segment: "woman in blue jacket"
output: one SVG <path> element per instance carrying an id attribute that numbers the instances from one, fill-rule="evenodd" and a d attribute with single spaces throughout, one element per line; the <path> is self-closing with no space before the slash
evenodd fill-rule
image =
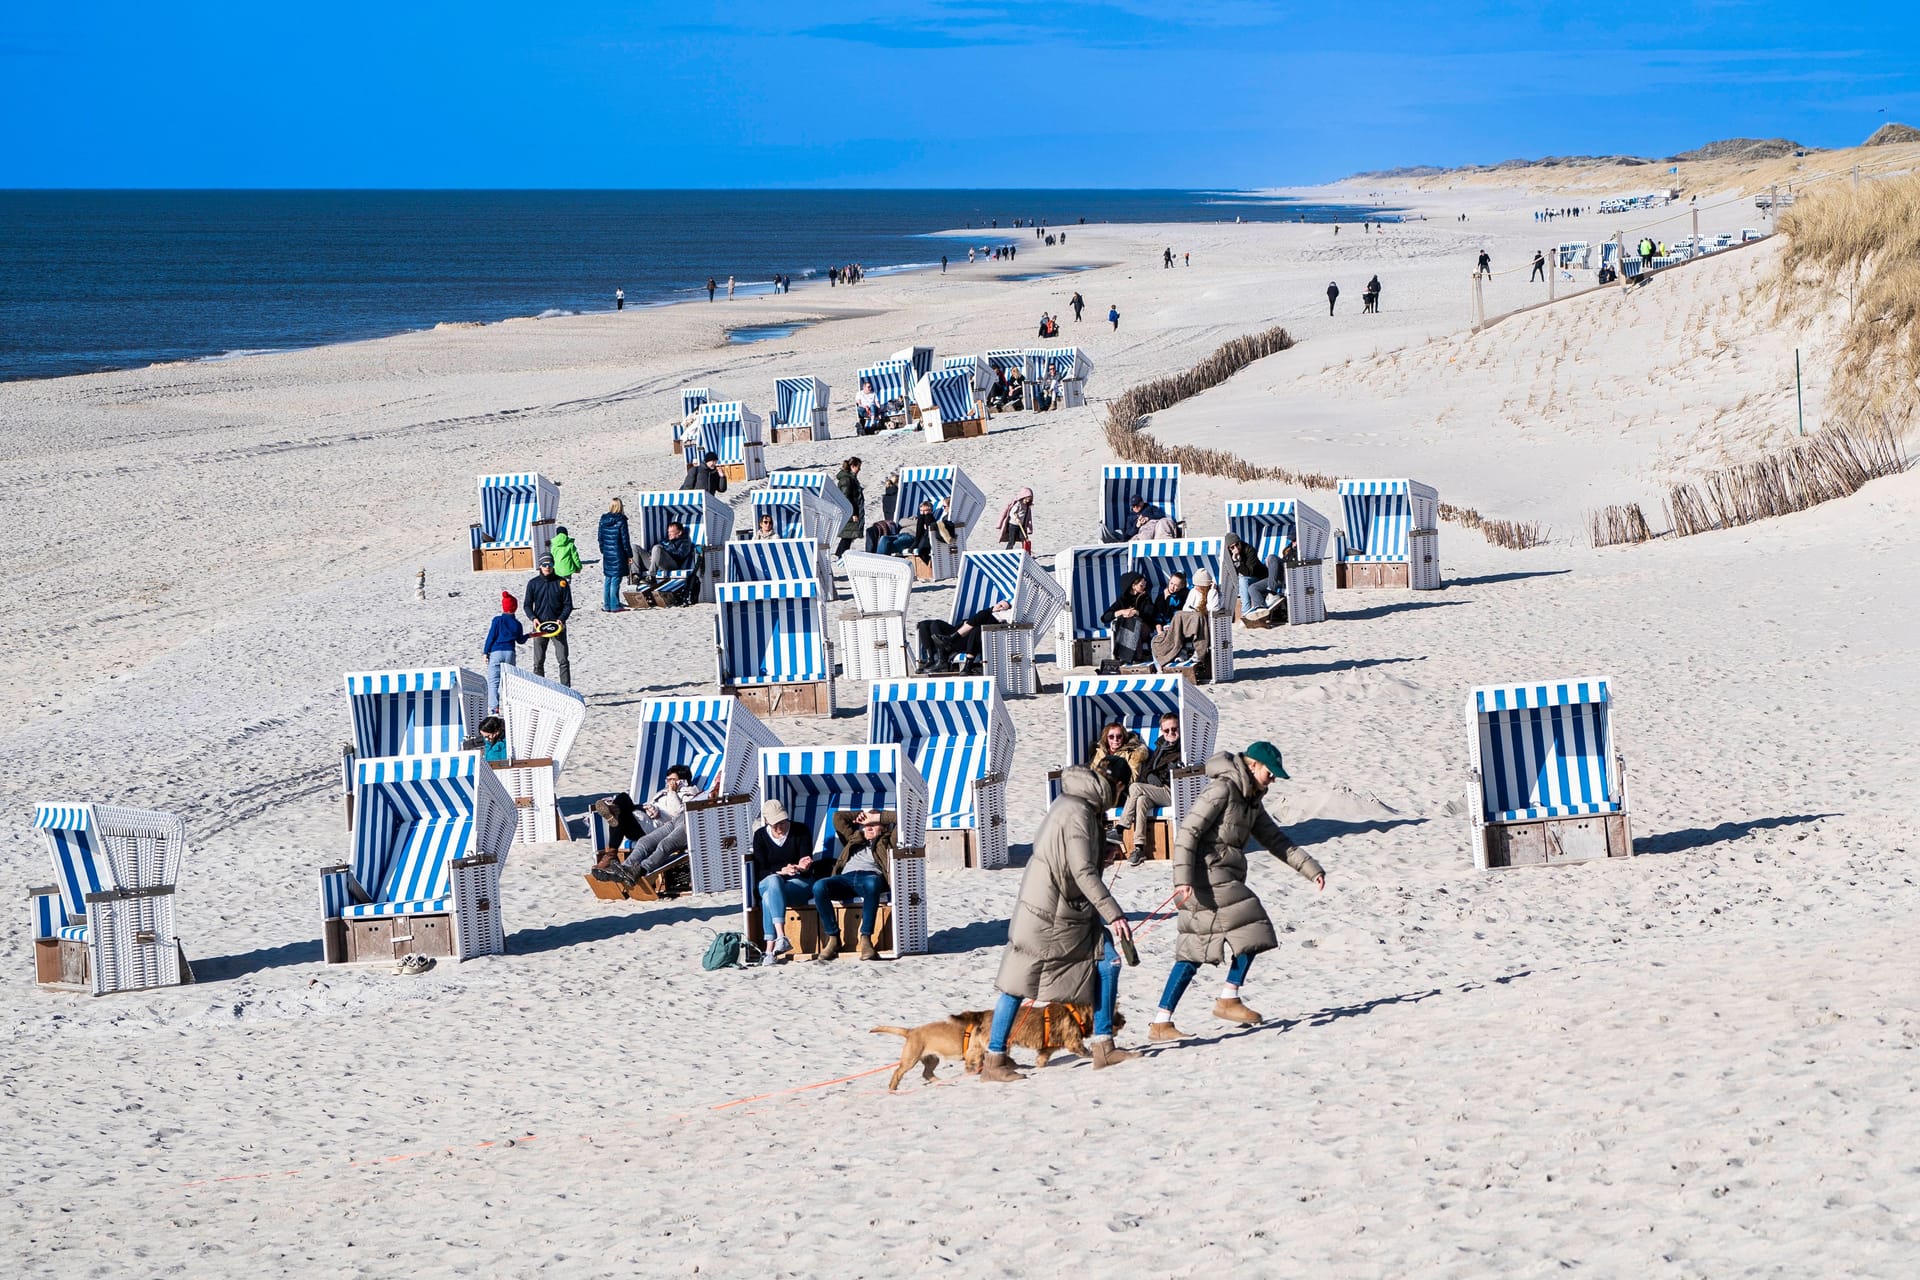
<path id="1" fill-rule="evenodd" d="M 629 524 L 621 498 L 613 498 L 609 510 L 599 518 L 598 538 L 604 582 L 603 591 L 603 610 L 610 612 L 624 611 L 619 592 L 620 583 L 632 565 L 634 556 Z"/>

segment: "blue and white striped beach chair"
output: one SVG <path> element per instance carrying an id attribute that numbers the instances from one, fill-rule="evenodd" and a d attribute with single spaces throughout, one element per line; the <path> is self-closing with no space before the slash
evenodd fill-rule
<path id="1" fill-rule="evenodd" d="M 689 463 L 700 461 L 706 452 L 713 452 L 732 484 L 764 479 L 767 474 L 763 453 L 762 419 L 739 401 L 730 401 L 709 401 L 701 407 L 699 420 L 687 438 L 684 455 Z"/>
<path id="2" fill-rule="evenodd" d="M 464 667 L 348 673 L 345 681 L 354 741 L 343 749 L 341 786 L 351 827 L 356 759 L 459 752 L 479 734 L 479 723 L 489 712 L 487 676 Z"/>
<path id="3" fill-rule="evenodd" d="M 837 812 L 873 809 L 891 812 L 896 819 L 891 881 L 891 908 L 875 945 L 898 956 L 926 953 L 928 939 L 926 870 L 927 793 L 925 783 L 905 748 L 890 744 L 859 747 L 763 749 L 759 754 L 759 790 L 762 800 L 779 800 L 793 819 L 806 823 L 815 836 L 816 856 L 839 857 L 832 816 Z M 743 877 L 744 934 L 751 940 L 762 939 L 753 877 Z"/>
<path id="4" fill-rule="evenodd" d="M 473 571 L 534 570 L 539 557 L 548 553 L 556 522 L 559 497 L 557 486 L 538 472 L 480 476 L 478 482 L 481 518 L 470 526 L 471 561 Z"/>
<path id="5" fill-rule="evenodd" d="M 1326 616 L 1321 566 L 1330 537 L 1330 522 L 1302 501 L 1261 499 L 1226 502 L 1225 515 L 1228 531 L 1255 549 L 1262 563 L 1276 555 L 1284 561 L 1283 582 L 1287 603 L 1287 624 L 1294 625 L 1322 622 Z"/>
<path id="6" fill-rule="evenodd" d="M 1139 736 L 1150 752 L 1159 743 L 1159 717 L 1172 711 L 1180 717 L 1182 768 L 1170 778 L 1172 802 L 1156 811 L 1156 821 L 1171 822 L 1162 837 L 1176 830 L 1204 786 L 1204 762 L 1215 750 L 1219 716 L 1215 705 L 1192 683 L 1176 675 L 1073 677 L 1064 682 L 1067 764 L 1087 766 L 1105 725 L 1115 721 Z M 1057 795 L 1058 769 L 1049 774 L 1049 799 Z M 1171 839 L 1156 838 L 1156 849 L 1171 852 Z M 1119 822 L 1123 807 L 1116 806 L 1108 811 L 1109 821 Z"/>
<path id="7" fill-rule="evenodd" d="M 586 714 L 585 697 L 566 685 L 508 665 L 501 670 L 501 709 L 509 761 L 490 765 L 516 804 L 516 839 L 531 844 L 571 841 L 571 834 L 559 808 L 557 784 Z"/>
<path id="8" fill-rule="evenodd" d="M 717 676 L 723 693 L 737 696 L 759 716 L 808 715 L 831 717 L 834 712 L 834 668 L 822 593 L 815 580 L 722 584 L 716 592 Z"/>
<path id="9" fill-rule="evenodd" d="M 818 542 L 814 538 L 796 537 L 730 542 L 726 549 L 726 582 L 733 583 L 805 580 L 819 584 L 824 598 L 832 598 L 832 578 L 830 568 Z"/>
<path id="10" fill-rule="evenodd" d="M 1432 591 L 1442 586 L 1437 544 L 1438 498 L 1434 488 L 1408 479 L 1340 481 L 1338 487 L 1344 514 L 1345 530 L 1335 534 L 1335 588 L 1368 588 L 1397 587 Z"/>
<path id="11" fill-rule="evenodd" d="M 1026 348 L 1017 349 L 989 349 L 984 357 L 992 375 L 1007 376 L 1014 370 L 1019 369 L 1024 377 L 1026 361 Z"/>
<path id="12" fill-rule="evenodd" d="M 1001 600 L 1010 601 L 1013 607 L 1006 623 L 985 628 L 982 639 L 983 669 L 1003 697 L 1025 697 L 1038 693 L 1037 641 L 1048 634 L 1067 604 L 1066 595 L 1057 584 L 1025 551 L 1015 550 L 969 551 L 962 557 L 949 619 L 954 625 Z"/>
<path id="13" fill-rule="evenodd" d="M 984 399 L 976 396 L 971 372 L 964 369 L 943 369 L 930 372 L 919 379 L 914 393 L 927 443 L 985 435 L 988 413 Z"/>
<path id="14" fill-rule="evenodd" d="M 170 813 L 85 803 L 43 803 L 36 805 L 34 825 L 51 859 L 56 884 L 28 890 L 37 981 L 45 985 L 83 987 L 97 995 L 191 982 L 193 977 L 176 934 L 175 894 L 185 854 L 184 822 Z"/>
<path id="15" fill-rule="evenodd" d="M 854 515 L 850 504 L 840 490 L 829 472 L 819 469 L 777 469 L 769 473 L 768 486 L 772 489 L 795 488 L 807 490 L 826 503 L 835 513 L 831 537 Z"/>
<path id="16" fill-rule="evenodd" d="M 889 418 L 903 420 L 918 413 L 913 398 L 913 388 L 918 376 L 911 361 L 896 358 L 885 360 L 857 371 L 856 388 L 861 381 L 870 384 L 878 398 L 881 410 Z"/>
<path id="17" fill-rule="evenodd" d="M 697 427 L 700 410 L 713 396 L 710 387 L 687 387 L 680 390 L 680 416 L 672 423 L 673 453 L 684 457 L 686 446 Z"/>
<path id="18" fill-rule="evenodd" d="M 749 498 L 755 538 L 734 543 L 732 547 L 743 547 L 766 541 L 758 535 L 761 516 L 772 516 L 775 541 L 807 540 L 814 544 L 815 563 L 807 575 L 819 583 L 825 600 L 837 599 L 838 589 L 834 575 L 831 551 L 842 522 L 836 522 L 834 509 L 817 493 L 803 488 L 769 488 L 754 491 Z M 768 580 L 773 570 L 773 562 L 750 559 L 755 577 L 748 579 L 735 578 L 730 569 L 727 580 Z M 758 553 L 728 550 L 729 556 L 756 557 Z"/>
<path id="19" fill-rule="evenodd" d="M 950 853 L 957 864 L 989 869 L 1003 868 L 1007 863 L 1006 786 L 1011 769 L 1015 739 L 1013 724 L 991 680 L 984 678 L 935 678 L 877 682 L 869 688 L 868 743 L 895 743 L 906 750 L 926 784 L 928 813 L 927 851 Z"/>
<path id="20" fill-rule="evenodd" d="M 1111 630 L 1100 616 L 1118 595 L 1121 579 L 1129 572 L 1132 556 L 1128 543 L 1068 548 L 1055 556 L 1054 579 L 1067 603 L 1056 623 L 1055 666 L 1063 674 L 1075 668 L 1095 665 L 1111 655 Z"/>
<path id="21" fill-rule="evenodd" d="M 1632 851 L 1622 762 L 1612 737 L 1610 681 L 1607 677 L 1584 677 L 1552 682 L 1480 687 L 1471 691 L 1466 704 L 1472 787 L 1469 803 L 1474 864 L 1480 869 L 1629 856 Z"/>
<path id="22" fill-rule="evenodd" d="M 934 368 L 934 348 L 930 346 L 911 346 L 892 353 L 889 359 L 904 362 L 911 368 L 914 381 L 923 376 Z"/>
<path id="23" fill-rule="evenodd" d="M 812 375 L 776 379 L 774 408 L 768 424 L 772 443 L 830 439 L 830 432 L 827 413 L 830 397 L 829 385 Z"/>
<path id="24" fill-rule="evenodd" d="M 781 745 L 777 736 L 734 697 L 646 698 L 640 710 L 634 769 L 628 793 L 640 804 L 664 787 L 667 769 L 685 763 L 693 774 L 693 785 L 710 798 L 688 806 L 688 850 L 694 893 L 739 892 L 741 877 L 740 851 L 748 849 L 757 812 L 758 753 Z"/>
<path id="25" fill-rule="evenodd" d="M 983 401 L 993 382 L 993 370 L 983 356 L 970 354 L 941 357 L 940 368 L 944 370 L 964 369 L 970 375 L 976 396 Z"/>
<path id="26" fill-rule="evenodd" d="M 1130 555 L 1129 568 L 1145 575 L 1156 594 L 1176 571 L 1185 577 L 1190 593 L 1200 568 L 1210 570 L 1217 585 L 1211 598 L 1220 606 L 1209 616 L 1207 675 L 1212 684 L 1231 680 L 1235 672 L 1232 633 L 1233 605 L 1238 592 L 1237 575 L 1225 549 L 1224 538 L 1153 540 L 1125 543 Z M 1101 606 L 1102 610 L 1113 601 L 1110 595 Z"/>
<path id="27" fill-rule="evenodd" d="M 914 565 L 921 580 L 950 581 L 956 574 L 969 537 L 985 508 L 984 494 L 960 468 L 952 466 L 902 468 L 898 473 L 899 482 L 895 509 L 898 522 L 904 527 L 912 527 L 922 500 L 931 502 L 936 515 L 954 525 L 954 542 L 950 546 L 936 535 L 931 542 L 932 557 L 930 563 Z"/>
<path id="28" fill-rule="evenodd" d="M 911 669 L 907 639 L 906 612 L 914 577 L 913 568 L 902 558 L 849 550 L 840 560 L 858 611 L 854 617 L 843 616 L 839 622 L 840 654 L 844 678 L 865 681 L 905 678 Z"/>
<path id="29" fill-rule="evenodd" d="M 1104 528 L 1130 539 L 1135 531 L 1135 518 L 1130 507 L 1136 496 L 1158 508 L 1178 526 L 1185 527 L 1181 506 L 1181 467 L 1177 464 L 1108 464 L 1102 470 L 1102 519 Z"/>
<path id="30" fill-rule="evenodd" d="M 505 952 L 499 881 L 517 826 L 515 802 L 478 752 L 362 759 L 356 762 L 351 862 L 320 871 L 324 958 L 327 963 L 389 961 L 409 953 L 465 958 Z"/>
<path id="31" fill-rule="evenodd" d="M 1077 347 L 1031 348 L 1028 355 L 1040 359 L 1042 378 L 1055 375 L 1060 379 L 1060 399 L 1055 407 L 1080 407 L 1085 404 L 1085 390 L 1093 370 L 1092 360 L 1083 349 Z"/>
<path id="32" fill-rule="evenodd" d="M 627 504 L 630 515 L 637 517 L 636 554 L 645 570 L 647 550 L 666 539 L 668 523 L 678 522 L 684 527 L 691 542 L 699 551 L 699 570 L 688 569 L 668 572 L 662 587 L 670 594 L 684 590 L 690 578 L 698 577 L 698 600 L 711 603 L 715 586 L 725 574 L 725 547 L 733 533 L 735 516 L 730 504 L 703 490 L 679 490 L 643 491 Z M 631 607 L 651 607 L 654 601 L 645 593 L 627 590 L 623 597 Z"/>

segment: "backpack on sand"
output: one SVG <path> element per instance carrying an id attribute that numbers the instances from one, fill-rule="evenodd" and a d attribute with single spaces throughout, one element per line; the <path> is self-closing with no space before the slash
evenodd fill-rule
<path id="1" fill-rule="evenodd" d="M 716 934 L 707 947 L 702 960 L 703 969 L 710 971 L 739 967 L 743 941 L 741 933 L 725 930 Z"/>

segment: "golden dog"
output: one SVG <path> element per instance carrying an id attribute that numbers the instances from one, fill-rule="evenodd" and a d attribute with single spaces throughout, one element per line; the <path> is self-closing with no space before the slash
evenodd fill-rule
<path id="1" fill-rule="evenodd" d="M 881 1026 L 872 1028 L 870 1033 L 902 1036 L 904 1042 L 901 1060 L 889 1082 L 889 1091 L 896 1090 L 904 1075 L 918 1062 L 925 1081 L 933 1081 L 937 1067 L 946 1059 L 962 1060 L 966 1074 L 978 1073 L 982 1067 L 993 1014 L 988 1011 L 967 1011 L 912 1028 Z M 1091 1007 L 1083 1004 L 1055 1004 L 1044 1007 L 1023 1006 L 1017 1015 L 1009 1036 L 1009 1049 L 1017 1047 L 1035 1051 L 1037 1068 L 1046 1066 L 1054 1052 L 1065 1051 L 1082 1057 L 1091 1056 L 1084 1039 L 1091 1034 Z M 1124 1016 L 1115 1013 L 1115 1031 L 1125 1027 Z"/>

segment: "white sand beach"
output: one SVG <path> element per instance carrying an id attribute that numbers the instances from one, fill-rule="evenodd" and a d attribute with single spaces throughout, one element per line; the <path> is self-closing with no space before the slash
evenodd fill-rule
<path id="1" fill-rule="evenodd" d="M 1802 348 L 1811 424 L 1822 420 L 1834 321 L 1784 321 L 1761 294 L 1774 242 L 1469 331 L 1468 271 L 1483 246 L 1503 272 L 1564 238 L 1600 239 L 1630 218 L 1535 224 L 1531 210 L 1587 197 L 1469 185 L 1389 196 L 1428 217 L 1383 229 L 1281 224 L 1085 227 L 1017 259 L 761 298 L 457 328 L 239 359 L 0 386 L 0 520 L 10 530 L 21 634 L 0 658 L 8 928 L 0 937 L 0 1076 L 12 1120 L 0 1132 L 0 1236 L 17 1276 L 1037 1275 L 1073 1255 L 1103 1275 L 1908 1277 L 1920 1255 L 1920 979 L 1904 949 L 1914 929 L 1915 603 L 1909 559 L 1920 530 L 1920 474 L 1878 481 L 1847 500 L 1735 530 L 1594 551 L 1583 533 L 1588 507 L 1657 499 L 1665 479 L 1783 444 L 1793 436 L 1792 350 Z M 1223 746 L 1270 737 L 1288 762 L 1271 808 L 1329 872 L 1324 893 L 1260 854 L 1250 877 L 1283 935 L 1245 987 L 1262 1026 L 1213 1021 L 1206 969 L 1179 1016 L 1196 1038 L 1100 1073 L 1069 1056 L 1013 1086 L 958 1077 L 885 1091 L 899 1042 L 867 1031 L 987 1006 L 1020 871 L 930 871 L 931 955 L 708 973 L 698 963 L 712 931 L 738 927 L 733 900 L 601 903 L 582 884 L 588 847 L 515 849 L 502 881 L 509 954 L 411 975 L 320 963 L 317 870 L 347 852 L 337 781 L 346 671 L 475 663 L 489 616 L 522 578 L 467 569 L 476 474 L 537 469 L 562 483 L 561 520 L 589 547 L 607 498 L 679 483 L 664 426 L 694 382 L 765 408 L 777 375 L 815 373 L 834 385 L 834 434 L 851 437 L 854 369 L 914 341 L 946 354 L 1028 344 L 1045 309 L 1097 365 L 1088 408 L 996 418 L 986 438 L 930 446 L 914 433 L 767 447 L 769 466 L 865 458 L 871 519 L 886 470 L 933 461 L 962 465 L 997 511 L 1023 484 L 1037 490 L 1037 554 L 1095 540 L 1105 401 L 1144 379 L 1187 368 L 1229 338 L 1282 323 L 1299 343 L 1151 422 L 1155 436 L 1327 475 L 1416 477 L 1489 517 L 1542 521 L 1548 545 L 1508 552 L 1453 524 L 1440 531 L 1443 591 L 1334 592 L 1326 625 L 1238 633 L 1238 676 L 1214 687 Z M 1468 848 L 1466 694 L 1475 684 L 1607 674 L 1639 856 L 1555 869 L 1475 872 Z M 178 917 L 198 984 L 96 999 L 34 987 L 24 892 L 49 880 L 30 805 L 61 797 L 173 810 L 189 824 Z M 569 812 L 628 783 L 641 698 L 714 689 L 711 607 L 603 615 L 592 568 L 577 587 L 572 667 L 590 714 L 561 785 Z M 1043 818 L 1046 770 L 1066 762 L 1058 674 L 1038 697 L 1008 703 L 1019 736 L 1009 815 L 1019 853 Z M 1139 1048 L 1174 949 L 1172 925 L 1151 929 L 1122 981 L 1123 1045 Z M 1189 530 L 1217 536 L 1229 498 L 1302 497 L 1339 522 L 1337 497 L 1188 476 Z M 770 721 L 788 744 L 864 742 L 864 684 L 843 679 L 835 718 Z M 1116 897 L 1140 917 L 1168 896 L 1166 863 L 1112 871 Z M 1546 298 L 1521 272 L 1490 284 L 1490 312 Z M 728 326 L 816 321 L 776 341 L 725 346 Z M 920 586 L 910 617 L 946 617 L 951 586 Z M 1361 315 L 1360 289 L 1378 271 L 1384 311 Z"/>

